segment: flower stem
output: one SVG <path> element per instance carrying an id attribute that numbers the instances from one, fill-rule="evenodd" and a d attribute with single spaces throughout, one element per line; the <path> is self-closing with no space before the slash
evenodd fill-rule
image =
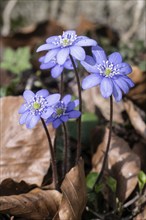
<path id="1" fill-rule="evenodd" d="M 63 73 L 62 71 L 60 82 L 60 90 L 61 98 L 63 97 L 64 91 L 63 93 L 64 89 L 64 84 L 63 79 L 64 81 Z"/>
<path id="2" fill-rule="evenodd" d="M 101 170 L 94 185 L 94 188 L 96 184 L 97 185 L 100 181 L 102 179 L 106 164 L 108 156 L 108 154 L 110 147 L 111 138 L 112 130 L 113 114 L 113 100 L 111 95 L 110 98 L 110 120 L 109 125 L 110 123 L 109 128 L 109 132 L 107 145 L 104 158 Z"/>
<path id="3" fill-rule="evenodd" d="M 81 89 L 80 80 L 78 72 L 73 58 L 71 55 L 69 55 L 73 66 L 74 68 L 76 79 L 78 88 L 79 104 L 79 110 L 82 114 L 82 102 Z M 81 151 L 81 115 L 78 119 L 78 139 L 77 148 L 76 163 L 77 163 L 80 157 Z"/>
<path id="4" fill-rule="evenodd" d="M 44 119 L 41 118 L 42 123 L 47 136 L 48 141 L 49 145 L 50 152 L 51 156 L 52 173 L 53 173 L 53 182 L 55 189 L 58 189 L 58 179 L 57 170 L 55 158 L 53 147 L 50 135 L 45 122 Z"/>
<path id="5" fill-rule="evenodd" d="M 67 128 L 65 123 L 63 123 L 64 138 L 64 161 L 63 166 L 64 164 L 63 171 L 63 177 L 64 177 L 67 171 L 68 167 L 67 159 L 68 155 L 68 139 Z"/>

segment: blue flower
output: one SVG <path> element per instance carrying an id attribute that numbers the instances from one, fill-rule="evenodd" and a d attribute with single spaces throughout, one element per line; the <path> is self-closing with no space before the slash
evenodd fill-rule
<path id="1" fill-rule="evenodd" d="M 109 96 L 113 95 L 115 99 L 118 103 L 122 98 L 122 93 L 128 93 L 130 88 L 134 86 L 134 84 L 131 79 L 126 75 L 132 73 L 132 69 L 129 64 L 122 61 L 122 57 L 120 53 L 116 52 L 113 53 L 107 57 L 104 51 L 101 47 L 97 46 L 92 48 L 93 57 L 90 56 L 86 56 L 85 60 L 81 62 L 81 63 L 87 71 L 91 73 L 92 74 L 88 76 L 83 79 L 82 86 L 83 89 L 87 89 L 95 86 L 100 85 L 100 89 L 101 93 L 104 98 L 108 98 Z"/>
<path id="2" fill-rule="evenodd" d="M 72 63 L 70 59 L 68 58 L 63 65 L 59 65 L 57 62 L 57 59 L 55 57 L 53 58 L 47 63 L 44 62 L 45 58 L 45 56 L 41 57 L 39 59 L 40 63 L 41 61 L 40 69 L 44 70 L 49 69 L 51 69 L 51 76 L 54 78 L 56 78 L 63 72 L 64 68 L 71 70 L 73 69 Z M 75 62 L 76 64 L 76 61 Z"/>
<path id="3" fill-rule="evenodd" d="M 25 103 L 23 104 L 22 105 L 19 110 L 19 114 L 22 114 L 19 121 L 20 124 L 26 124 L 26 127 L 29 128 L 33 128 L 37 124 L 40 119 L 40 118 L 47 119 L 54 111 L 52 107 L 52 105 L 56 104 L 60 99 L 60 94 L 55 94 L 49 95 L 49 92 L 45 89 L 41 89 L 43 90 L 39 90 L 35 95 L 31 90 L 25 90 L 23 94 L 24 100 L 25 98 Z"/>
<path id="4" fill-rule="evenodd" d="M 79 105 L 79 100 L 77 100 L 71 101 L 71 95 L 65 95 L 63 99 L 55 104 L 53 108 L 54 110 L 53 114 L 46 120 L 46 123 L 48 123 L 52 122 L 53 127 L 55 128 L 59 127 L 62 123 L 67 121 L 72 118 L 78 118 L 81 114 L 81 112 L 77 110 L 74 109 Z"/>
<path id="5" fill-rule="evenodd" d="M 97 45 L 96 41 L 89 38 L 85 36 L 77 36 L 75 31 L 71 30 L 63 32 L 63 34 L 58 36 L 53 36 L 49 37 L 46 41 L 46 44 L 41 45 L 37 50 L 37 52 L 43 51 L 47 51 L 49 50 L 45 56 L 44 64 L 45 63 L 47 63 L 52 60 L 52 58 L 56 56 L 57 62 L 59 65 L 63 65 L 69 56 L 69 54 L 73 56 L 73 58 L 74 58 L 80 61 L 85 59 L 85 52 L 83 48 L 81 47 L 88 46 L 95 46 Z"/>

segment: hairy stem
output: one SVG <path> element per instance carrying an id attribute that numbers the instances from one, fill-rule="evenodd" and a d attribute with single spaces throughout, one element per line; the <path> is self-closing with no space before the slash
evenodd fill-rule
<path id="1" fill-rule="evenodd" d="M 53 182 L 55 189 L 58 189 L 58 179 L 57 170 L 55 158 L 53 147 L 50 135 L 45 122 L 44 119 L 41 118 L 42 123 L 45 131 L 46 133 L 47 138 L 49 145 L 50 152 L 51 156 L 52 173 L 53 173 Z"/>
<path id="2" fill-rule="evenodd" d="M 67 159 L 68 157 L 68 139 L 67 128 L 65 123 L 63 123 L 64 138 L 64 156 L 63 171 L 63 177 L 64 177 L 67 171 L 68 167 Z"/>
<path id="3" fill-rule="evenodd" d="M 71 55 L 69 55 L 73 66 L 74 68 L 76 79 L 78 88 L 79 104 L 79 110 L 82 114 L 82 104 L 81 89 L 80 80 L 78 72 L 73 58 Z M 81 115 L 78 119 L 78 139 L 77 148 L 76 163 L 77 163 L 80 157 L 81 151 Z"/>
<path id="4" fill-rule="evenodd" d="M 109 128 L 109 132 L 107 145 L 105 153 L 103 162 L 101 170 L 97 179 L 94 186 L 95 188 L 95 185 L 99 183 L 103 176 L 103 175 L 107 161 L 109 149 L 110 149 L 111 136 L 112 132 L 112 128 L 113 114 L 113 100 L 111 95 L 110 97 L 110 120 L 109 124 L 110 122 Z"/>
<path id="5" fill-rule="evenodd" d="M 62 75 L 64 75 L 62 71 L 60 82 L 60 89 L 61 99 L 63 97 L 64 91 L 64 84 L 63 79 L 64 81 L 64 76 Z"/>

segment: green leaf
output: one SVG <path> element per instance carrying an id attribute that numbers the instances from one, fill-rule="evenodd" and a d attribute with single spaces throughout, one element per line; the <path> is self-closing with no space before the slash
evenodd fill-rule
<path id="1" fill-rule="evenodd" d="M 98 173 L 94 172 L 92 172 L 88 174 L 86 178 L 86 184 L 89 189 L 93 189 L 94 186 L 97 178 L 98 177 Z"/>
<path id="2" fill-rule="evenodd" d="M 1 62 L 1 67 L 4 69 L 9 71 L 14 74 L 18 75 L 24 71 L 32 68 L 32 66 L 30 62 L 31 55 L 30 52 L 30 48 L 28 47 L 21 47 L 16 50 L 14 50 L 10 48 L 6 48 L 4 52 L 3 59 L 2 64 Z"/>
<path id="3" fill-rule="evenodd" d="M 112 191 L 113 192 L 115 193 L 117 188 L 117 182 L 115 178 L 114 180 L 114 178 L 110 176 L 109 178 L 108 176 L 107 183 L 107 184 Z"/>
<path id="4" fill-rule="evenodd" d="M 142 171 L 140 171 L 138 175 L 138 182 L 140 191 L 143 189 L 146 183 L 146 174 Z"/>

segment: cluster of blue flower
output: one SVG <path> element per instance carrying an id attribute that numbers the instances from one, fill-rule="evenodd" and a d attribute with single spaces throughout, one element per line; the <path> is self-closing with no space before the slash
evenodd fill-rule
<path id="1" fill-rule="evenodd" d="M 87 89 L 95 86 L 100 85 L 100 90 L 103 97 L 108 99 L 112 94 L 117 102 L 121 100 L 123 93 L 128 93 L 129 89 L 135 85 L 130 78 L 126 75 L 132 72 L 130 65 L 122 61 L 122 57 L 120 53 L 116 52 L 113 53 L 107 57 L 105 52 L 102 48 L 98 46 L 96 41 L 85 36 L 77 36 L 75 31 L 65 31 L 62 35 L 49 37 L 46 41 L 46 44 L 41 45 L 37 50 L 37 52 L 44 51 L 48 51 L 45 56 L 41 57 L 39 60 L 41 64 L 40 67 L 42 69 L 51 69 L 51 73 L 52 77 L 56 78 L 62 73 L 64 68 L 67 69 L 73 69 L 73 65 L 70 59 L 71 55 L 76 65 L 78 60 L 84 68 L 91 74 L 84 78 L 82 82 L 82 88 Z M 34 94 L 31 90 L 26 90 L 23 95 L 25 102 L 21 107 L 19 111 L 22 115 L 20 118 L 20 125 L 25 123 L 28 128 L 33 128 L 41 118 L 45 119 L 47 124 L 48 123 L 52 122 L 53 127 L 56 128 L 61 124 L 65 122 L 71 118 L 77 118 L 81 116 L 81 112 L 75 109 L 79 104 L 79 100 L 71 101 L 71 95 L 67 95 L 60 101 L 60 95 L 58 94 L 49 95 L 49 91 L 43 89 Z M 92 52 L 93 56 L 86 55 L 84 48 L 88 46 L 92 47 Z"/>

